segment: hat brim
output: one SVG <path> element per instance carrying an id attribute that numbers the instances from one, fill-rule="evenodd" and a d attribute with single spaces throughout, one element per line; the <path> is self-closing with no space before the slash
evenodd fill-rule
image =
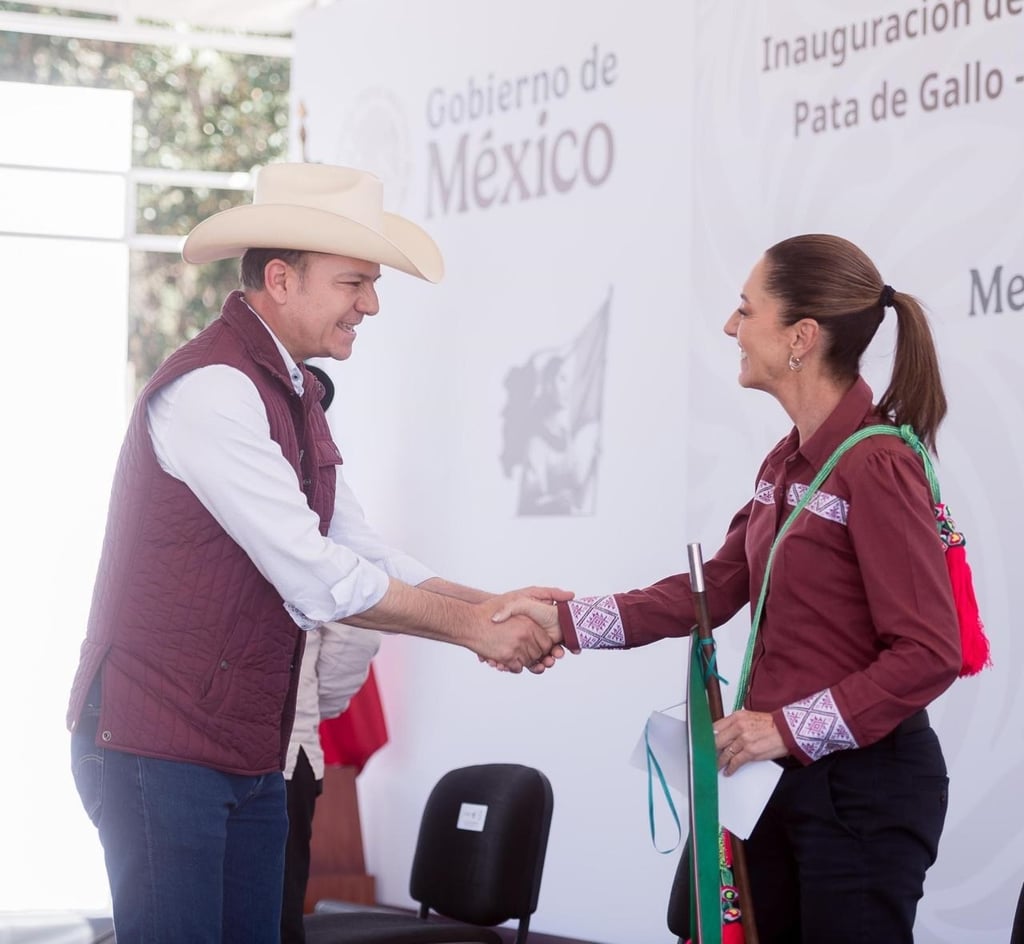
<path id="1" fill-rule="evenodd" d="M 377 231 L 341 215 L 308 207 L 278 204 L 250 204 L 222 211 L 199 223 L 188 235 L 182 248 L 182 255 L 186 262 L 199 264 L 240 256 L 249 248 L 291 249 L 339 255 L 381 264 L 432 282 L 439 282 L 444 274 L 443 256 L 432 238 L 416 224 L 396 214 L 384 213 L 382 232 Z"/>

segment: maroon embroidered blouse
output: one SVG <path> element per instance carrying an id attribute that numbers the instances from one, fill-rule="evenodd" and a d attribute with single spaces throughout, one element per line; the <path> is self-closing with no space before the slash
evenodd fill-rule
<path id="1" fill-rule="evenodd" d="M 806 763 L 835 750 L 870 744 L 885 736 L 902 720 L 929 704 L 957 678 L 961 657 L 957 617 L 922 460 L 898 437 L 877 435 L 851 448 L 792 526 L 776 551 L 767 600 L 758 633 L 745 708 L 771 713 L 792 754 Z M 861 427 L 884 421 L 873 408 L 871 389 L 859 378 L 824 424 L 801 446 L 795 429 L 770 452 L 758 472 L 753 497 L 733 518 L 722 548 L 704 564 L 707 599 L 713 624 L 718 626 L 758 599 L 772 539 L 819 469 L 846 437 Z M 689 634 L 696 620 L 688 574 L 674 574 L 647 588 L 607 596 L 583 597 L 558 606 L 563 635 L 569 648 L 629 648 Z"/>

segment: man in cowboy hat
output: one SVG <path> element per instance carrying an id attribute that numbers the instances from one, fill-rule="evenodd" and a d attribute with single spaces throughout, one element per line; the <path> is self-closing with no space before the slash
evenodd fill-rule
<path id="1" fill-rule="evenodd" d="M 557 639 L 523 616 L 497 627 L 490 619 L 503 600 L 442 579 L 374 534 L 340 475 L 341 460 L 321 405 L 322 386 L 302 363 L 312 357 L 349 358 L 361 319 L 379 311 L 375 286 L 382 264 L 433 282 L 443 275 L 442 255 L 430 237 L 414 223 L 383 211 L 381 182 L 358 170 L 314 164 L 274 164 L 259 172 L 252 204 L 220 212 L 195 226 L 182 247 L 185 260 L 196 264 L 241 255 L 241 290 L 229 295 L 217 320 L 163 362 L 135 404 L 117 467 L 90 618 L 68 711 L 76 785 L 103 843 L 118 939 L 131 942 L 276 941 L 279 929 L 283 853 L 287 824 L 281 771 L 292 723 L 304 631 L 331 620 L 451 642 L 513 672 L 549 668 L 561 652 Z M 551 588 L 531 588 L 530 594 L 549 601 L 571 596 Z"/>

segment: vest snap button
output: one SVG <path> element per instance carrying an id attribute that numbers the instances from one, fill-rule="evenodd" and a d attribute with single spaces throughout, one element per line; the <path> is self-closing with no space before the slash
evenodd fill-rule
<path id="1" fill-rule="evenodd" d="M 101 737 L 104 742 L 108 742 L 112 740 L 112 733 L 108 730 L 102 731 Z"/>
<path id="2" fill-rule="evenodd" d="M 228 669 L 229 665 L 228 661 L 226 660 L 222 660 L 220 664 L 220 669 L 224 670 Z"/>

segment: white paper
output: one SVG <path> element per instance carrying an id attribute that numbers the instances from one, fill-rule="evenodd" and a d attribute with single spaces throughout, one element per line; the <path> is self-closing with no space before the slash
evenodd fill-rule
<path id="1" fill-rule="evenodd" d="M 684 798 L 688 797 L 689 773 L 688 755 L 686 747 L 686 733 L 685 704 L 673 709 L 684 715 L 681 719 L 660 711 L 652 712 L 646 724 L 646 732 L 652 753 L 656 759 L 668 784 L 676 789 Z M 647 748 L 643 731 L 631 755 L 630 763 L 642 770 L 647 771 Z"/>
<path id="2" fill-rule="evenodd" d="M 741 839 L 749 837 L 783 772 L 782 768 L 771 761 L 753 761 L 745 764 L 730 776 L 725 777 L 720 770 L 718 781 L 720 822 L 729 832 Z"/>
<path id="3" fill-rule="evenodd" d="M 768 801 L 783 771 L 781 767 L 770 761 L 758 761 L 745 764 L 728 778 L 719 770 L 718 783 L 720 824 L 727 830 L 741 839 L 748 838 Z M 679 793 L 683 801 L 689 802 L 689 769 L 687 747 L 686 720 L 656 711 L 651 713 L 646 725 L 646 743 L 643 731 L 630 757 L 631 765 L 647 772 L 647 744 L 661 769 L 667 783 Z M 675 709 L 685 714 L 685 705 Z"/>

